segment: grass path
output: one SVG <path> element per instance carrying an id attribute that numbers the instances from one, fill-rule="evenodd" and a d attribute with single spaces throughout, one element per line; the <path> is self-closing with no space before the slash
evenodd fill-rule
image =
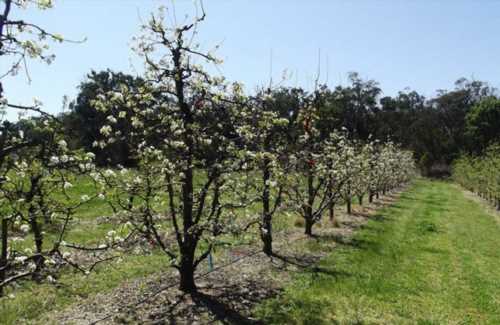
<path id="1" fill-rule="evenodd" d="M 265 302 L 256 311 L 267 323 L 308 324 L 500 324 L 500 226 L 480 204 L 464 197 L 460 189 L 446 182 L 419 180 L 396 204 L 383 210 L 360 231 L 353 241 L 334 251 L 316 268 L 299 273 L 294 281 L 279 298 Z"/>

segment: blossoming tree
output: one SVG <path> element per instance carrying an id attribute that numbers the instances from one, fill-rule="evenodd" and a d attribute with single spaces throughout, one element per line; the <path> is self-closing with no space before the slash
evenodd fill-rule
<path id="1" fill-rule="evenodd" d="M 236 130 L 243 140 L 246 150 L 246 159 L 250 169 L 259 174 L 258 178 L 251 183 L 252 189 L 256 194 L 261 207 L 261 213 L 259 225 L 260 235 L 263 245 L 263 252 L 270 257 L 273 253 L 272 244 L 273 240 L 272 223 L 273 217 L 282 205 L 283 194 L 286 186 L 286 174 L 288 167 L 286 156 L 287 152 L 287 134 L 289 119 L 281 116 L 271 88 L 259 91 L 245 106 L 243 123 Z"/>
<path id="2" fill-rule="evenodd" d="M 202 65 L 221 63 L 209 52 L 203 52 L 193 41 L 198 25 L 206 18 L 203 10 L 192 22 L 178 26 L 170 26 L 165 23 L 166 8 L 161 8 L 142 28 L 143 34 L 136 39 L 135 51 L 145 60 L 147 85 L 134 92 L 124 89 L 120 92 L 104 93 L 94 104 L 97 110 L 113 111 L 118 107 L 125 110 L 118 114 L 119 118 L 132 117 L 132 135 L 139 144 L 134 151 L 139 165 L 136 171 L 122 170 L 120 175 L 103 175 L 118 196 L 117 217 L 126 222 L 164 251 L 180 275 L 180 289 L 186 292 L 197 291 L 193 275 L 197 267 L 211 252 L 221 234 L 235 231 L 244 224 L 238 224 L 237 211 L 248 203 L 248 190 L 251 177 L 241 178 L 239 174 L 248 172 L 244 164 L 245 157 L 242 141 L 236 131 L 240 118 L 240 107 L 245 98 L 240 85 L 236 83 L 229 85 L 220 77 L 212 77 Z M 112 142 L 117 135 L 114 129 L 114 123 L 110 118 L 110 124 L 102 127 L 102 145 Z"/>
<path id="3" fill-rule="evenodd" d="M 0 235 L 0 295 L 7 285 L 30 276 L 35 280 L 40 281 L 45 278 L 50 281 L 54 280 L 54 272 L 69 262 L 67 252 L 62 251 L 61 245 L 76 210 L 85 201 L 68 193 L 68 183 L 79 173 L 89 173 L 93 168 L 93 157 L 80 152 L 75 152 L 69 149 L 61 134 L 61 125 L 57 118 L 43 111 L 41 103 L 37 100 L 28 105 L 14 104 L 9 95 L 9 88 L 4 82 L 23 70 L 29 79 L 28 64 L 29 59 L 41 60 L 46 63 L 52 63 L 54 55 L 47 53 L 49 41 L 61 42 L 65 41 L 64 37 L 49 32 L 37 25 L 24 20 L 12 18 L 13 11 L 36 7 L 43 10 L 52 8 L 52 0 L 4 0 L 0 18 L 0 56 L 7 67 L 0 76 L 0 101 L 3 119 L 0 129 L 0 204 L 2 213 Z M 15 123 L 4 120 L 7 112 L 19 111 L 19 120 Z M 34 246 L 30 247 L 23 241 L 28 238 L 33 240 Z M 54 240 L 45 241 L 48 230 Z"/>
<path id="4" fill-rule="evenodd" d="M 293 171 L 288 174 L 288 179 L 287 198 L 292 206 L 305 219 L 305 234 L 311 236 L 313 225 L 322 218 L 323 212 L 330 207 L 334 197 L 334 193 L 331 189 L 331 173 L 333 169 L 329 168 L 332 161 L 327 158 L 325 142 L 321 139 L 319 130 L 316 127 L 318 116 L 317 112 L 321 104 L 322 94 L 323 89 L 319 88 L 313 94 L 308 97 L 300 111 L 297 121 L 298 127 L 300 131 L 296 145 L 295 152 L 289 155 L 289 160 Z"/>

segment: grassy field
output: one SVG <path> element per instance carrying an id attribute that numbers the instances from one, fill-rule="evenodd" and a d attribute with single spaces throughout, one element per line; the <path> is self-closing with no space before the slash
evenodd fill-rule
<path id="1" fill-rule="evenodd" d="M 353 241 L 334 251 L 315 268 L 298 273 L 292 284 L 288 286 L 280 297 L 263 303 L 256 311 L 266 323 L 297 324 L 500 324 L 500 227 L 498 222 L 478 203 L 465 198 L 461 190 L 451 183 L 423 180 L 419 180 L 396 204 L 383 210 L 358 233 Z"/>

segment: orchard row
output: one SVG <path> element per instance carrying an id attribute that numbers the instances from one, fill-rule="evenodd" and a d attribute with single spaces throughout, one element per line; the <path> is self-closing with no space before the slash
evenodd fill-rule
<path id="1" fill-rule="evenodd" d="M 500 147 L 497 145 L 490 145 L 481 156 L 462 156 L 454 162 L 453 169 L 453 179 L 468 190 L 477 194 L 488 201 L 500 211 Z"/>
<path id="2" fill-rule="evenodd" d="M 0 138 L 0 203 L 2 212 L 0 266 L 0 291 L 22 280 L 55 282 L 59 272 L 69 265 L 85 274 L 110 257 L 109 252 L 115 250 L 125 253 L 143 241 L 151 242 L 168 256 L 171 266 L 179 271 L 180 289 L 188 293 L 196 290 L 194 275 L 199 264 L 208 257 L 222 236 L 245 232 L 252 226 L 258 227 L 265 254 L 273 255 L 273 218 L 283 209 L 304 217 L 305 233 L 312 236 L 314 224 L 326 215 L 333 219 L 335 204 L 345 203 L 350 214 L 353 199 L 372 199 L 409 181 L 415 172 L 412 155 L 390 141 L 369 140 L 363 142 L 352 138 L 343 130 L 332 130 L 327 134 L 319 132 L 319 111 L 323 108 L 325 88 L 317 84 L 313 92 L 299 96 L 294 110 L 276 109 L 271 87 L 248 96 L 241 83 L 229 83 L 219 76 L 213 76 L 204 68 L 222 63 L 210 52 L 204 52 L 194 41 L 197 27 L 205 18 L 204 13 L 189 24 L 170 26 L 165 24 L 165 11 L 161 10 L 142 26 L 142 34 L 135 39 L 134 49 L 145 62 L 144 84 L 131 90 L 124 83 L 118 91 L 101 91 L 92 103 L 95 112 L 106 113 L 108 123 L 100 128 L 95 148 L 105 148 L 119 140 L 133 145 L 130 155 L 136 167 L 96 168 L 93 154 L 70 148 L 58 118 L 43 112 L 39 103 L 26 107 L 10 104 L 5 97 L 1 97 L 4 108 L 38 113 L 24 117 L 16 124 L 5 123 Z M 35 25 L 8 19 L 8 9 L 1 21 L 3 56 L 47 58 L 43 42 L 48 39 L 63 41 L 60 36 L 51 34 Z M 69 242 L 66 237 L 71 227 L 78 226 L 78 213 L 97 200 L 105 200 L 114 212 L 107 217 L 115 227 L 103 238 L 96 238 L 97 245 Z M 75 250 L 102 257 L 89 266 L 74 258 Z M 73 187 L 83 179 L 93 186 L 83 195 Z M 23 41 L 22 34 L 27 30 L 37 35 L 40 43 Z M 37 3 L 43 9 L 51 6 L 50 0 Z M 29 5 L 6 0 L 7 5 Z M 126 121 L 127 128 L 118 127 Z M 14 60 L 13 70 L 18 68 Z"/>

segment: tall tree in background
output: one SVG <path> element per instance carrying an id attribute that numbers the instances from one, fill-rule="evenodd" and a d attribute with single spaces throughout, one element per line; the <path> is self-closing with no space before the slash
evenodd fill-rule
<path id="1" fill-rule="evenodd" d="M 483 153 L 487 147 L 492 144 L 500 141 L 500 99 L 493 97 L 488 97 L 476 104 L 466 115 L 466 135 L 468 138 L 470 150 L 473 153 Z"/>
<path id="2" fill-rule="evenodd" d="M 465 118 L 472 107 L 485 98 L 494 95 L 496 90 L 492 88 L 486 83 L 479 81 L 472 81 L 462 78 L 455 83 L 455 89 L 452 91 L 439 91 L 437 97 L 430 101 L 430 106 L 437 111 L 439 124 L 443 138 L 441 139 L 442 149 L 440 155 L 443 163 L 450 164 L 453 159 L 457 158 L 461 150 L 467 148 L 467 143 L 465 125 L 466 125 Z"/>
<path id="3" fill-rule="evenodd" d="M 132 149 L 134 145 L 132 136 L 131 117 L 119 113 L 125 111 L 123 107 L 116 106 L 111 110 L 104 112 L 94 109 L 93 104 L 98 98 L 99 94 L 110 92 L 121 93 L 124 89 L 137 93 L 139 88 L 144 86 L 145 82 L 143 79 L 122 73 L 107 70 L 98 72 L 92 71 L 87 76 L 87 80 L 81 83 L 79 87 L 80 91 L 75 101 L 69 104 L 70 112 L 63 117 L 69 144 L 73 147 L 81 147 L 86 151 L 93 152 L 96 156 L 96 163 L 100 165 L 116 165 L 133 166 L 136 162 Z M 99 141 L 101 128 L 109 124 L 114 124 L 115 142 L 105 146 Z"/>

